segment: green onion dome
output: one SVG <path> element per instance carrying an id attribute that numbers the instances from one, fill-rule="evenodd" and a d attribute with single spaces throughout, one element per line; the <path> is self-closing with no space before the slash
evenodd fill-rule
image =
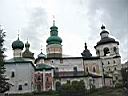
<path id="1" fill-rule="evenodd" d="M 60 37 L 56 36 L 51 36 L 47 39 L 46 43 L 47 41 L 48 45 L 51 44 L 61 44 L 62 43 L 62 39 Z"/>
<path id="2" fill-rule="evenodd" d="M 18 39 L 12 43 L 12 46 L 13 50 L 16 49 L 22 49 L 22 51 L 24 47 L 24 43 L 23 42 L 19 40 L 19 36 Z"/>

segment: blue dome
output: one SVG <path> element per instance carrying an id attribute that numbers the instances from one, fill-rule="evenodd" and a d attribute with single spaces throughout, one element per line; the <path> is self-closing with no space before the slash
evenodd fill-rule
<path id="1" fill-rule="evenodd" d="M 23 42 L 19 40 L 19 37 L 17 40 L 12 43 L 12 46 L 13 50 L 16 49 L 22 49 L 22 51 L 24 47 L 24 43 Z"/>

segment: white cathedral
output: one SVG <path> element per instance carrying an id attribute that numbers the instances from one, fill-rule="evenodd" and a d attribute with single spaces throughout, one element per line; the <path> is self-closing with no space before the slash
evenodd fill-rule
<path id="1" fill-rule="evenodd" d="M 114 39 L 109 37 L 109 32 L 104 28 L 106 27 L 102 25 L 100 34 L 101 38 L 94 47 L 96 51 L 96 56 L 92 56 L 92 55 L 88 49 L 86 42 L 85 44 L 85 48 L 83 52 L 81 53 L 81 57 L 63 57 L 62 48 L 62 40 L 58 35 L 58 27 L 55 26 L 55 21 L 53 21 L 53 25 L 50 29 L 50 35 L 46 41 L 47 42 L 46 49 L 46 55 L 44 55 L 41 49 L 41 53 L 38 56 L 38 58 L 34 58 L 34 54 L 30 50 L 30 45 L 28 41 L 24 44 L 19 38 L 15 41 L 12 44 L 13 54 L 13 58 L 5 61 L 6 75 L 9 80 L 7 81 L 11 84 L 9 89 L 7 93 L 26 93 L 36 91 L 38 92 L 43 91 L 56 90 L 62 84 L 76 80 L 78 81 L 83 80 L 85 83 L 86 88 L 88 89 L 92 88 L 92 86 L 96 88 L 100 88 L 104 86 L 108 86 L 113 87 L 118 83 L 121 81 L 121 76 L 120 72 L 121 68 L 121 57 L 119 53 L 119 42 Z M 24 47 L 25 45 L 25 50 L 23 51 Z"/>

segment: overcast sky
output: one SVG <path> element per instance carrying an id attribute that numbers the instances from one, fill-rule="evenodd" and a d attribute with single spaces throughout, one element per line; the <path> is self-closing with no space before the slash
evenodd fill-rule
<path id="1" fill-rule="evenodd" d="M 46 53 L 46 40 L 49 36 L 50 29 L 48 29 L 52 26 L 53 16 L 54 15 L 55 16 L 56 24 L 57 27 L 58 25 L 59 35 L 63 40 L 63 54 L 74 56 L 81 56 L 81 53 L 84 49 L 84 43 L 86 42 L 88 46 L 88 48 L 95 57 L 95 51 L 94 47 L 96 44 L 100 39 L 100 32 L 101 32 L 100 28 L 102 24 L 105 24 L 107 29 L 110 31 L 110 35 L 115 37 L 120 43 L 120 53 L 122 57 L 122 62 L 128 60 L 128 0 L 0 0 L 0 24 L 3 25 L 3 26 L 6 31 L 6 37 L 5 46 L 7 49 L 6 54 L 10 59 L 12 56 L 12 50 L 11 45 L 13 41 L 17 39 L 18 30 L 19 30 L 20 36 L 20 40 L 21 40 L 25 43 L 28 37 L 28 39 L 31 45 L 30 50 L 35 53 L 35 58 L 40 52 L 41 46 L 42 44 L 43 53 L 47 54 Z"/>

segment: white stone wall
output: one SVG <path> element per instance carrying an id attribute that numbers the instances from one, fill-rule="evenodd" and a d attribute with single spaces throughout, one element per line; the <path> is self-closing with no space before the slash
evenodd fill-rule
<path id="1" fill-rule="evenodd" d="M 16 63 L 12 64 L 7 64 L 5 65 L 6 71 L 6 73 L 5 73 L 9 79 L 9 83 L 13 84 L 13 85 L 8 92 L 9 93 L 19 93 L 32 92 L 33 90 L 32 79 L 32 75 L 34 71 L 34 69 L 32 65 L 30 64 L 32 63 Z M 14 71 L 15 75 L 14 77 L 11 77 L 12 71 Z M 22 90 L 18 90 L 19 85 L 22 85 Z M 25 85 L 26 82 L 27 85 Z"/>
<path id="2" fill-rule="evenodd" d="M 59 71 L 73 71 L 73 68 L 76 67 L 77 67 L 77 70 L 80 71 L 84 71 L 83 66 L 83 59 L 82 58 L 78 59 L 70 59 L 66 58 L 68 59 L 50 59 L 45 61 L 45 63 L 53 65 L 54 67 L 59 69 Z"/>

